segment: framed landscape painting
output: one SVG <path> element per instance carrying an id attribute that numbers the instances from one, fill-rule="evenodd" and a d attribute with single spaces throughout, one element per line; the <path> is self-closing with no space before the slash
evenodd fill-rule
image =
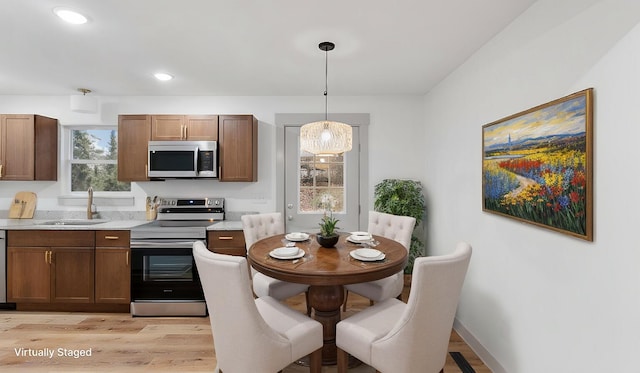
<path id="1" fill-rule="evenodd" d="M 547 228 L 589 241 L 593 241 L 593 217 L 592 164 L 593 88 L 584 90 L 482 126 L 483 158 L 482 164 L 483 178 L 483 210 L 489 212 Z"/>

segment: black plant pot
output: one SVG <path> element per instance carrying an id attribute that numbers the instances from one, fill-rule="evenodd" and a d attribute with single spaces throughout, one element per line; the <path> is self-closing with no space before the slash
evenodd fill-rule
<path id="1" fill-rule="evenodd" d="M 334 247 L 335 245 L 339 240 L 339 235 L 334 235 L 325 237 L 318 234 L 316 237 L 317 242 L 323 247 L 328 248 Z"/>

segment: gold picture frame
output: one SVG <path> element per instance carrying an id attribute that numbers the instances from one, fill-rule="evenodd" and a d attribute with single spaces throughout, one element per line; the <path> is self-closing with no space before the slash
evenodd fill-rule
<path id="1" fill-rule="evenodd" d="M 589 88 L 487 124 L 482 127 L 483 211 L 496 214 L 557 231 L 589 241 L 593 240 L 593 88 Z"/>

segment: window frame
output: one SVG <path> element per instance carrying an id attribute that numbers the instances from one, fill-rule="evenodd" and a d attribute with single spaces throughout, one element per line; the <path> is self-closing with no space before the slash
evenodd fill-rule
<path id="1" fill-rule="evenodd" d="M 117 168 L 118 160 L 73 160 L 73 132 L 76 130 L 99 130 L 110 131 L 115 130 L 117 135 L 118 125 L 97 125 L 79 124 L 75 125 L 68 125 L 63 127 L 64 151 L 62 154 L 64 154 L 62 161 L 64 165 L 62 175 L 64 193 L 73 196 L 86 195 L 87 191 L 72 191 L 72 186 L 71 177 L 73 164 L 115 164 Z M 95 191 L 94 195 L 106 197 L 124 197 L 133 195 L 133 186 L 131 186 L 129 191 Z"/>

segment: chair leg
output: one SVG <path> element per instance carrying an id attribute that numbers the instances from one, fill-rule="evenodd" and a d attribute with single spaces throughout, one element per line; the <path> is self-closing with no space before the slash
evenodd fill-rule
<path id="1" fill-rule="evenodd" d="M 344 293 L 343 306 L 343 312 L 346 312 L 347 306 L 348 294 L 349 294 L 348 290 L 345 289 Z"/>
<path id="2" fill-rule="evenodd" d="M 308 289 L 305 293 L 306 308 L 307 316 L 311 316 L 311 309 L 309 296 L 309 292 Z"/>
<path id="3" fill-rule="evenodd" d="M 310 373 L 321 373 L 322 367 L 322 348 L 320 348 L 310 354 Z"/>
<path id="4" fill-rule="evenodd" d="M 337 348 L 337 372 L 340 373 L 347 373 L 348 369 L 349 354 L 345 351 L 340 348 Z"/>
<path id="5" fill-rule="evenodd" d="M 374 301 L 372 300 L 370 300 L 370 306 L 373 306 L 374 305 Z"/>

